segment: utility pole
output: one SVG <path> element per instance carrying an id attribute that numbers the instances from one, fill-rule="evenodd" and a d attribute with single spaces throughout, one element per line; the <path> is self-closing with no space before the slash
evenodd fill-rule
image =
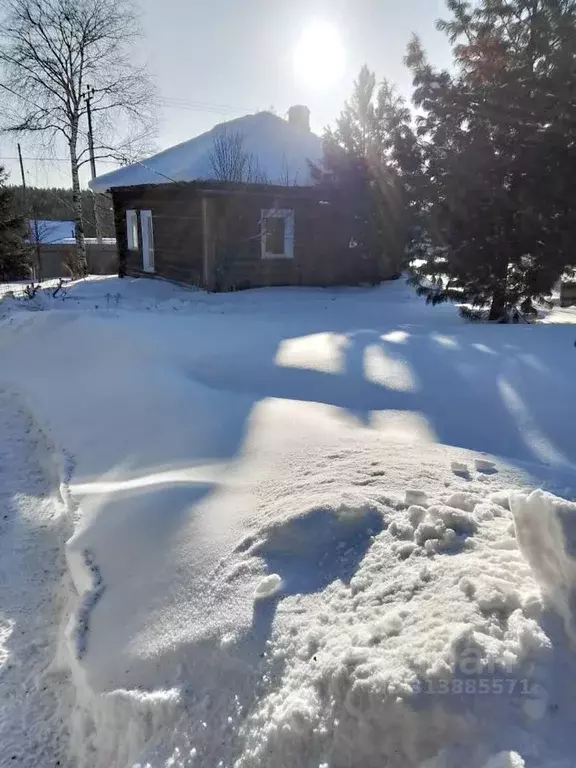
<path id="1" fill-rule="evenodd" d="M 87 85 L 87 89 L 85 93 L 85 97 L 87 110 L 88 130 L 89 153 L 92 179 L 96 178 L 96 171 L 93 136 L 91 102 L 96 89 Z"/>
<path id="2" fill-rule="evenodd" d="M 92 117 L 92 99 L 96 90 L 93 87 L 87 86 L 83 96 L 86 102 L 88 129 L 88 143 L 90 162 L 92 180 L 96 178 L 96 169 L 93 134 Z M 92 198 L 96 235 L 98 244 L 102 243 L 101 229 L 100 225 L 97 196 L 92 191 Z"/>
<path id="3" fill-rule="evenodd" d="M 34 226 L 34 236 L 37 265 L 37 274 L 36 276 L 38 280 L 42 280 L 42 262 L 37 213 L 34 208 L 30 209 L 28 205 L 27 187 L 26 182 L 23 160 L 20 142 L 17 146 L 23 191 L 23 201 L 25 210 L 32 214 Z"/>
<path id="4" fill-rule="evenodd" d="M 27 197 L 26 186 L 26 182 L 23 161 L 20 142 L 17 145 L 18 155 L 20 167 L 21 175 L 23 190 L 23 195 L 25 202 Z"/>

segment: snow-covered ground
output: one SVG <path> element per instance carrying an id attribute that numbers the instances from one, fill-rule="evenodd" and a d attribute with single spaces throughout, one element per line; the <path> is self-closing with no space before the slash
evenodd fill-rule
<path id="1" fill-rule="evenodd" d="M 48 288 L 31 300 L 18 298 L 21 286 L 4 287 L 0 310 L 0 417 L 3 421 L 0 462 L 10 529 L 0 537 L 0 562 L 13 576 L 0 605 L 0 623 L 12 632 L 2 643 L 0 735 L 10 734 L 10 750 L 0 763 L 72 766 L 98 768 L 221 766 L 240 768 L 377 768 L 569 768 L 576 764 L 576 710 L 569 682 L 574 676 L 576 564 L 572 543 L 576 534 L 575 337 L 569 311 L 555 310 L 553 324 L 506 326 L 464 324 L 451 306 L 429 308 L 401 281 L 370 289 L 275 289 L 220 295 L 189 291 L 161 281 L 97 278 L 69 285 L 54 298 Z"/>
<path id="2" fill-rule="evenodd" d="M 45 438 L 35 426 L 17 398 L 0 387 L 0 729 L 0 765 L 35 767 L 66 764 L 70 691 L 68 668 L 58 663 L 59 632 L 64 609 L 63 594 L 65 579 L 64 547 L 68 528 L 62 503 L 58 496 L 58 483 L 55 467 L 50 467 L 50 451 Z"/>

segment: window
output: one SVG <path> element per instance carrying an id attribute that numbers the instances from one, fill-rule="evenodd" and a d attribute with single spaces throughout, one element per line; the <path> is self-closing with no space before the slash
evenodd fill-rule
<path id="1" fill-rule="evenodd" d="M 150 272 L 155 272 L 154 259 L 154 248 L 153 225 L 152 212 L 149 210 L 141 210 L 140 215 L 142 242 L 142 261 L 143 271 Z"/>
<path id="2" fill-rule="evenodd" d="M 270 258 L 293 258 L 294 254 L 294 211 L 285 209 L 263 209 L 261 212 L 261 256 L 263 259 Z"/>
<path id="3" fill-rule="evenodd" d="M 285 233 L 286 235 L 285 219 L 277 217 L 269 217 L 266 221 L 266 252 L 271 255 L 283 255 L 285 251 Z"/>
<path id="4" fill-rule="evenodd" d="M 127 246 L 129 250 L 139 250 L 138 224 L 138 218 L 136 210 L 126 210 L 126 226 Z"/>

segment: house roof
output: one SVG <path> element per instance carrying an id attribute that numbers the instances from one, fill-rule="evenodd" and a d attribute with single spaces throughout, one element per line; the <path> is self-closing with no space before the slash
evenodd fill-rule
<path id="1" fill-rule="evenodd" d="M 153 184 L 147 183 L 113 187 L 114 191 L 123 192 L 145 191 L 153 187 L 155 192 L 162 192 L 173 193 L 175 185 L 181 188 L 193 190 L 202 197 L 207 197 L 223 195 L 229 196 L 237 194 L 245 196 L 252 194 L 260 196 L 264 193 L 280 197 L 302 197 L 317 200 L 332 196 L 333 191 L 320 184 L 299 185 L 295 184 L 288 185 L 282 184 L 231 182 L 215 180 L 197 180 L 193 181 L 163 182 Z"/>
<path id="2" fill-rule="evenodd" d="M 240 135 L 242 139 L 242 151 L 248 153 L 252 170 L 258 178 L 270 184 L 292 184 L 304 186 L 312 184 L 308 161 L 319 162 L 322 156 L 322 140 L 316 135 L 269 112 L 260 112 L 223 123 L 192 139 L 161 152 L 141 162 L 130 165 L 98 177 L 88 184 L 94 192 L 104 192 L 111 188 L 150 184 L 162 184 L 173 181 L 188 181 L 218 179 L 212 159 L 217 137 L 224 135 Z"/>
<path id="3" fill-rule="evenodd" d="M 75 222 L 63 220 L 35 220 L 28 220 L 28 226 L 32 241 L 44 244 L 60 244 L 74 239 L 75 233 Z"/>

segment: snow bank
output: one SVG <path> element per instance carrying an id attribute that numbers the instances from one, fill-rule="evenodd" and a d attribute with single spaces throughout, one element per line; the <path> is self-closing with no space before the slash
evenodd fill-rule
<path id="1" fill-rule="evenodd" d="M 543 694 L 537 685 L 550 657 L 550 641 L 532 615 L 534 583 L 510 533 L 510 514 L 489 501 L 480 488 L 465 513 L 460 507 L 463 500 L 456 495 L 439 495 L 427 510 L 407 509 L 402 501 L 380 495 L 374 488 L 382 530 L 374 533 L 364 556 L 357 559 L 352 578 L 330 579 L 320 593 L 300 589 L 297 595 L 284 599 L 278 607 L 267 657 L 266 688 L 241 730 L 245 743 L 237 766 L 363 765 L 416 766 L 452 744 L 441 765 L 462 766 L 458 745 L 472 745 L 477 754 L 465 765 L 481 767 L 489 759 L 489 747 L 497 747 L 503 722 L 519 733 L 524 747 L 529 741 L 533 723 L 530 702 Z M 493 516 L 488 524 L 474 509 L 490 507 Z M 339 567 L 356 551 L 344 543 Z M 334 568 L 339 559 L 332 554 L 328 559 Z M 483 740 L 486 749 L 476 749 Z"/>
<path id="2" fill-rule="evenodd" d="M 23 768 L 64 765 L 67 758 L 67 725 L 74 693 L 67 665 L 58 663 L 58 649 L 61 638 L 59 623 L 66 620 L 66 583 L 63 551 L 69 528 L 63 505 L 58 497 L 58 478 L 51 457 L 49 443 L 22 406 L 21 399 L 0 387 L 0 760 L 2 766 L 17 765 Z"/>
<path id="3" fill-rule="evenodd" d="M 537 489 L 529 495 L 523 494 L 515 494 L 511 496 L 511 508 L 514 518 L 519 547 L 530 565 L 537 580 L 543 590 L 550 598 L 563 620 L 566 632 L 576 649 L 576 503 L 564 500 Z"/>
<path id="4" fill-rule="evenodd" d="M 357 313 L 358 303 L 361 298 L 364 319 L 368 325 L 382 322 L 382 303 L 393 305 L 395 317 L 406 312 L 406 320 L 414 321 L 418 314 L 423 323 L 429 320 L 433 309 L 421 300 L 414 300 L 414 294 L 403 281 L 393 281 L 368 289 L 340 287 L 335 289 L 295 288 L 254 289 L 220 294 L 210 294 L 196 288 L 182 286 L 160 279 L 126 277 L 121 279 L 114 275 L 104 276 L 92 276 L 79 280 L 65 282 L 61 290 L 53 297 L 60 280 L 45 280 L 33 300 L 26 298 L 27 283 L 0 283 L 0 317 L 11 315 L 15 310 L 30 311 L 44 310 L 89 311 L 102 315 L 113 316 L 135 311 L 176 315 L 200 314 L 207 315 L 229 314 L 258 315 L 267 312 L 277 320 L 305 312 L 309 323 L 314 321 L 321 326 L 326 313 L 331 321 L 332 314 L 350 317 Z M 315 356 L 334 340 L 328 332 L 310 340 L 310 350 Z M 433 317 L 461 322 L 454 308 L 447 305 L 439 310 Z M 390 335 L 390 343 L 399 345 L 407 334 L 399 331 Z M 279 364 L 290 365 L 291 352 L 288 348 L 280 350 L 285 360 Z"/>
<path id="5" fill-rule="evenodd" d="M 525 764 L 524 760 L 515 752 L 502 752 L 489 760 L 486 764 L 485 768 L 524 768 Z"/>
<path id="6" fill-rule="evenodd" d="M 49 426 L 54 445 L 75 459 L 68 489 L 75 530 L 67 545 L 67 561 L 77 594 L 66 646 L 75 686 L 70 753 L 80 768 L 229 766 L 236 768 L 346 766 L 462 768 L 535 767 L 576 754 L 571 693 L 561 682 L 576 674 L 576 667 L 552 604 L 566 615 L 571 583 L 569 536 L 560 537 L 555 520 L 567 518 L 571 504 L 528 493 L 539 485 L 567 497 L 576 496 L 572 463 L 576 461 L 571 429 L 576 410 L 571 393 L 576 365 L 564 352 L 569 337 L 563 328 L 469 327 L 406 297 L 401 283 L 369 291 L 254 291 L 227 297 L 185 291 L 161 282 L 107 279 L 76 282 L 52 312 L 17 311 L 0 323 L 2 378 L 23 393 L 37 418 Z M 507 411 L 497 384 L 505 378 L 523 409 Z M 382 347 L 379 376 L 369 379 L 374 344 Z M 411 387 L 398 388 L 398 369 L 409 371 Z M 538 561 L 537 537 L 546 543 L 544 563 Z M 101 301 L 117 292 L 121 297 L 109 308 Z M 459 477 L 452 468 L 466 466 L 470 471 Z M 536 462 L 548 450 L 549 467 Z"/>

